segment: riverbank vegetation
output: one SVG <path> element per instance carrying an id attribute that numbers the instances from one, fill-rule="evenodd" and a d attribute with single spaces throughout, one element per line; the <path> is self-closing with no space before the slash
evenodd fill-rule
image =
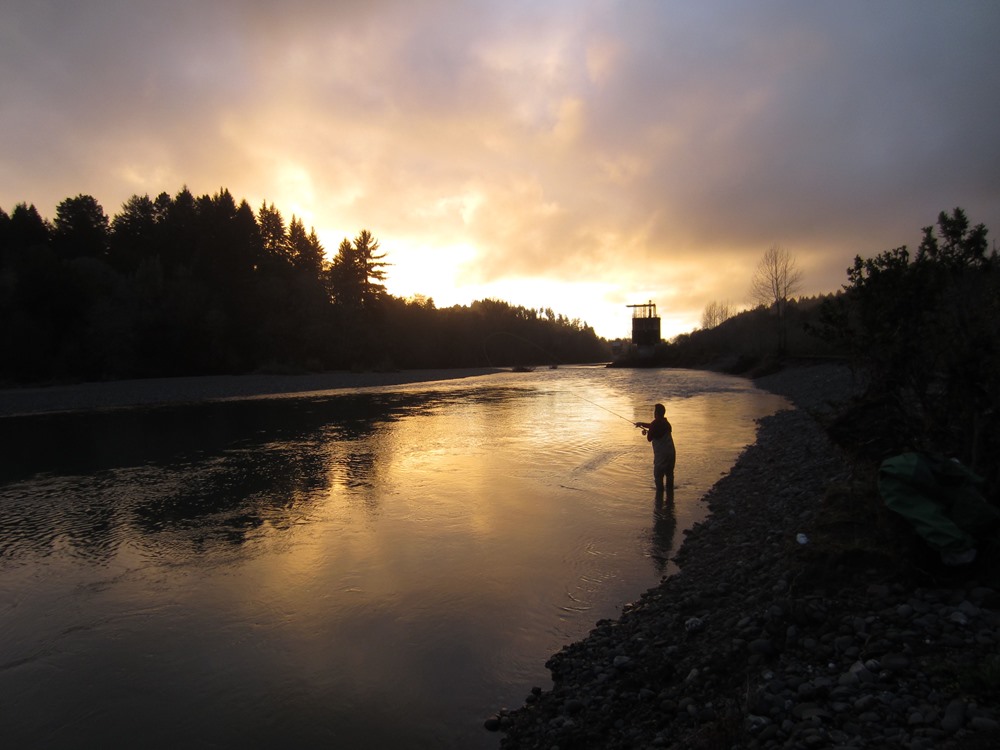
<path id="1" fill-rule="evenodd" d="M 678 356 L 703 356 L 706 362 L 724 362 L 751 375 L 763 375 L 793 361 L 840 360 L 850 365 L 861 387 L 853 399 L 821 417 L 831 439 L 852 458 L 854 482 L 829 492 L 823 502 L 819 527 L 810 550 L 826 576 L 844 560 L 887 561 L 886 569 L 906 578 L 919 570 L 937 583 L 966 573 L 995 584 L 1000 552 L 1000 531 L 995 521 L 1000 495 L 1000 380 L 1000 262 L 984 224 L 973 225 L 961 208 L 939 214 L 936 224 L 925 227 L 915 254 L 903 245 L 869 258 L 855 257 L 841 292 L 818 299 L 797 300 L 788 307 L 788 355 L 784 359 L 760 354 L 775 343 L 766 333 L 775 313 L 764 306 L 728 319 L 711 331 L 699 332 L 673 345 Z M 976 565 L 947 573 L 909 526 L 886 511 L 880 480 L 883 461 L 905 454 L 920 454 L 937 466 L 963 465 L 982 481 L 975 484 L 976 501 L 970 495 L 960 502 L 942 488 L 942 514 L 956 513 L 956 524 L 978 543 Z"/>
<path id="2" fill-rule="evenodd" d="M 995 459 L 1000 451 L 1000 273 L 1000 260 L 995 249 L 990 250 L 984 224 L 972 226 L 962 209 L 940 213 L 936 227 L 928 226 L 913 258 L 905 246 L 886 251 L 873 258 L 855 258 L 843 293 L 824 303 L 815 332 L 862 368 L 870 384 L 865 397 L 834 425 L 833 437 L 875 461 L 905 451 L 934 453 L 957 459 L 985 479 L 991 498 L 1000 490 L 1000 467 Z"/>
<path id="3" fill-rule="evenodd" d="M 61 201 L 52 222 L 42 217 L 33 205 L 21 204 L 0 215 L 0 383 L 40 383 L 229 373 L 529 365 L 607 360 L 609 346 L 587 325 L 549 310 L 539 311 L 489 299 L 439 310 L 430 298 L 400 299 L 387 293 L 384 283 L 390 264 L 372 233 L 363 229 L 353 241 L 345 238 L 330 261 L 316 235 L 294 216 L 287 223 L 275 205 L 265 203 L 256 212 L 244 201 L 237 203 L 228 189 L 196 198 L 186 187 L 175 195 L 133 196 L 110 218 L 93 196 L 81 195 Z"/>
<path id="4" fill-rule="evenodd" d="M 941 212 L 935 225 L 924 227 L 922 240 L 914 255 L 904 245 L 868 258 L 857 256 L 846 272 L 846 284 L 834 294 L 783 300 L 780 294 L 748 311 L 724 317 L 716 325 L 681 336 L 661 347 L 660 361 L 670 366 L 711 367 L 754 376 L 774 371 L 790 361 L 839 360 L 850 363 L 868 385 L 866 395 L 832 426 L 835 437 L 875 462 L 909 449 L 953 456 L 985 478 L 994 494 L 1000 486 L 1000 473 L 995 457 L 1000 451 L 1000 271 L 1000 260 L 989 244 L 987 227 L 972 224 L 961 207 L 951 212 Z M 781 267 L 780 259 L 772 259 L 771 267 Z"/>

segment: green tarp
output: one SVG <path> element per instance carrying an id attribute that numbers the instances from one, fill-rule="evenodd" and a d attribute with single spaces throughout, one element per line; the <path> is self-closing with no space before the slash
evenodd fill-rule
<path id="1" fill-rule="evenodd" d="M 981 493 L 982 479 L 955 460 L 919 453 L 905 453 L 883 461 L 879 473 L 879 491 L 886 506 L 909 521 L 921 537 L 947 561 L 975 549 L 976 539 L 995 534 L 1000 524 L 1000 510 L 988 502 Z"/>

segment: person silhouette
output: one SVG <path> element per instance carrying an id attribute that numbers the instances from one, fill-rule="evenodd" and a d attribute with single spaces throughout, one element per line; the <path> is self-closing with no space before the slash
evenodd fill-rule
<path id="1" fill-rule="evenodd" d="M 674 497 L 674 471 L 676 459 L 676 452 L 672 437 L 672 427 L 665 415 L 665 408 L 663 404 L 658 403 L 654 405 L 654 419 L 650 422 L 635 422 L 635 426 L 643 429 L 643 433 L 651 444 L 653 449 L 653 473 L 655 485 L 658 492 L 665 492 L 667 503 L 673 503 Z"/>

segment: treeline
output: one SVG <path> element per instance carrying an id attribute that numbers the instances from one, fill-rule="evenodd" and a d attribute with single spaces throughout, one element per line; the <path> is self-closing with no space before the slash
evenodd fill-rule
<path id="1" fill-rule="evenodd" d="M 439 310 L 430 299 L 402 300 L 386 293 L 384 283 L 389 264 L 372 234 L 365 229 L 352 241 L 345 239 L 329 261 L 316 235 L 293 216 L 287 225 L 278 208 L 265 202 L 256 212 L 244 201 L 237 203 L 228 190 L 196 198 L 186 187 L 175 195 L 133 196 L 110 218 L 95 198 L 83 194 L 60 202 L 53 221 L 43 218 L 32 204 L 20 203 L 9 214 L 0 208 L 0 380 L 16 384 L 269 371 L 291 372 L 348 369 L 489 366 L 597 361 L 608 358 L 607 344 L 586 325 L 548 311 L 531 310 L 490 299 Z"/>
<path id="2" fill-rule="evenodd" d="M 740 374 L 756 374 L 779 366 L 782 359 L 788 357 L 829 357 L 846 356 L 846 349 L 818 335 L 816 329 L 819 324 L 823 305 L 838 295 L 831 294 L 785 300 L 780 318 L 774 306 L 760 306 L 733 314 L 714 326 L 679 335 L 670 342 L 662 344 L 657 354 L 659 360 L 669 367 L 708 367 Z"/>

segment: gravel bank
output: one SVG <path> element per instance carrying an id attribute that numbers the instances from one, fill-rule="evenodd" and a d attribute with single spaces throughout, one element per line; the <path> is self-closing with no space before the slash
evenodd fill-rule
<path id="1" fill-rule="evenodd" d="M 825 365 L 793 369 L 760 379 L 757 385 L 789 397 L 798 407 L 761 420 L 757 441 L 707 495 L 711 517 L 690 531 L 676 558 L 680 570 L 625 609 L 618 621 L 601 620 L 587 638 L 564 648 L 547 663 L 555 681 L 551 691 L 533 690 L 522 708 L 489 719 L 487 728 L 502 729 L 504 750 L 599 748 L 1000 748 L 997 696 L 1000 685 L 1000 595 L 978 576 L 990 571 L 934 569 L 916 548 L 906 560 L 889 552 L 907 532 L 885 516 L 871 496 L 871 468 L 856 465 L 830 442 L 818 420 L 833 402 L 847 400 L 856 386 L 846 369 Z"/>
<path id="2" fill-rule="evenodd" d="M 29 388 L 0 389 L 0 417 L 69 411 L 78 411 L 184 403 L 221 399 L 245 398 L 268 395 L 301 393 L 436 381 L 489 374 L 502 371 L 490 368 L 446 369 L 355 373 L 343 372 L 297 375 L 272 375 L 206 376 L 150 379 Z"/>

